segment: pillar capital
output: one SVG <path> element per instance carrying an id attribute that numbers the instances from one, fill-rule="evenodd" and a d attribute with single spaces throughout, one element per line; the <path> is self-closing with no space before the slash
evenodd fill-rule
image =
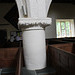
<path id="1" fill-rule="evenodd" d="M 51 18 L 37 18 L 39 19 L 31 18 L 19 18 L 19 23 L 18 21 L 19 28 L 22 28 L 20 29 L 24 28 L 28 28 L 38 26 L 45 28 L 45 27 L 50 25 L 52 21 Z"/>

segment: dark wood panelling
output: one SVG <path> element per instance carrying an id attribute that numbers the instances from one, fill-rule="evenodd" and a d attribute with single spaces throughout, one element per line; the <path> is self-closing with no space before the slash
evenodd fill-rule
<path id="1" fill-rule="evenodd" d="M 12 67 L 16 67 L 17 58 L 18 48 L 0 48 L 0 68 L 5 68 Z"/>
<path id="2" fill-rule="evenodd" d="M 55 67 L 57 71 L 57 75 L 75 75 L 75 54 L 71 51 L 74 49 L 75 50 L 73 47 L 75 47 L 73 43 L 70 43 L 66 44 L 58 44 L 49 46 L 49 51 L 48 49 L 49 54 L 48 52 L 49 56 L 48 65 L 49 63 L 53 64 L 51 65 Z M 51 63 L 51 62 L 52 62 L 53 63 Z"/>

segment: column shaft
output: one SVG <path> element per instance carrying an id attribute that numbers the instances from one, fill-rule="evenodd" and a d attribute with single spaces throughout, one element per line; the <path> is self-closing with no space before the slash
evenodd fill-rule
<path id="1" fill-rule="evenodd" d="M 45 48 L 46 50 L 45 43 L 45 32 L 43 28 L 41 27 L 32 27 L 34 28 L 23 31 L 23 44 L 24 52 L 24 56 L 25 60 L 26 68 L 30 70 L 34 70 L 41 69 L 46 67 L 46 52 Z"/>

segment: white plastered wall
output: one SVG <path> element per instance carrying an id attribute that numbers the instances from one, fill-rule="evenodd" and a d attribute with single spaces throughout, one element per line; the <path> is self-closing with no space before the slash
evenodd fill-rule
<path id="1" fill-rule="evenodd" d="M 46 39 L 51 38 L 56 38 L 56 19 L 74 19 L 74 29 L 75 27 L 75 5 L 74 5 L 70 3 L 52 3 L 48 14 L 49 15 L 47 16 L 52 18 L 52 25 L 48 27 L 47 26 L 45 31 L 46 35 Z M 74 36 L 75 34 L 75 28 L 74 30 Z"/>

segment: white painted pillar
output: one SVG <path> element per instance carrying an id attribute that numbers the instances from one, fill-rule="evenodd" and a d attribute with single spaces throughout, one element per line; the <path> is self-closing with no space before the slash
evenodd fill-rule
<path id="1" fill-rule="evenodd" d="M 46 48 L 45 44 L 46 46 L 45 41 L 45 27 L 51 24 L 51 19 L 49 18 L 47 18 L 47 12 L 46 7 L 49 7 L 47 6 L 46 5 L 46 1 L 44 0 L 39 0 L 41 1 L 37 0 L 25 0 L 27 1 L 23 0 L 16 0 L 18 6 L 20 18 L 19 19 L 18 25 L 19 23 L 19 27 L 22 31 L 23 35 L 23 42 L 24 56 L 25 60 L 26 68 L 30 70 L 35 70 L 42 69 L 46 67 Z M 29 18 L 25 18 L 23 15 L 23 14 L 26 9 L 28 10 L 27 11 L 28 17 Z M 24 6 L 27 8 L 25 9 L 24 7 L 24 10 L 21 8 L 21 2 L 23 7 L 24 5 L 25 4 L 21 1 L 25 1 L 27 6 Z M 20 3 L 20 7 L 19 5 Z M 23 10 L 23 12 L 21 11 Z"/>
<path id="2" fill-rule="evenodd" d="M 26 30 L 28 31 L 23 31 L 23 42 L 24 52 L 25 62 L 26 60 L 25 64 L 26 62 L 26 68 L 32 70 L 44 68 L 46 67 L 46 56 L 45 43 L 45 34 L 44 29 L 38 26 L 36 27 L 31 27 L 33 28 Z"/>

